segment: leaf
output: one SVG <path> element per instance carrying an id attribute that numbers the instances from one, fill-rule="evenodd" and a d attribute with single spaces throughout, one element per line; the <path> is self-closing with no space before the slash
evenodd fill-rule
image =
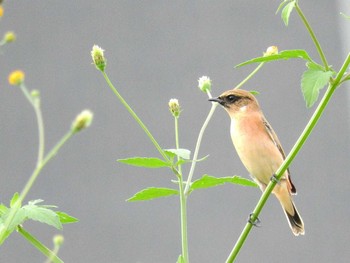
<path id="1" fill-rule="evenodd" d="M 179 255 L 178 259 L 176 263 L 185 263 L 184 259 L 182 255 Z"/>
<path id="2" fill-rule="evenodd" d="M 283 9 L 281 13 L 281 17 L 285 25 L 288 26 L 290 15 L 293 10 L 295 6 L 295 1 L 292 1 L 286 5 Z"/>
<path id="3" fill-rule="evenodd" d="M 328 83 L 331 77 L 334 73 L 333 71 L 325 71 L 322 69 L 316 64 L 312 63 L 308 63 L 308 69 L 303 73 L 301 81 L 301 87 L 304 98 L 306 105 L 308 108 L 312 106 L 317 100 L 318 99 L 320 90 Z"/>
<path id="4" fill-rule="evenodd" d="M 193 190 L 207 188 L 213 187 L 225 184 L 226 183 L 237 184 L 245 186 L 257 187 L 256 183 L 248 179 L 243 178 L 239 176 L 225 177 L 216 177 L 208 175 L 203 175 L 203 177 L 195 181 L 191 184 L 191 191 Z"/>
<path id="5" fill-rule="evenodd" d="M 0 204 L 0 217 L 7 213 L 8 209 L 4 204 Z"/>
<path id="6" fill-rule="evenodd" d="M 191 151 L 187 149 L 183 149 L 179 148 L 181 149 L 166 149 L 164 150 L 166 154 L 172 158 L 176 156 L 180 157 L 180 158 L 188 160 L 189 158 L 190 160 L 190 157 Z"/>
<path id="7" fill-rule="evenodd" d="M 127 201 L 131 202 L 134 201 L 142 201 L 151 200 L 157 198 L 166 197 L 174 195 L 178 195 L 179 193 L 177 190 L 173 189 L 166 188 L 162 188 L 150 187 L 151 188 L 147 188 L 137 193 L 132 197 L 126 200 Z"/>
<path id="8" fill-rule="evenodd" d="M 58 215 L 59 219 L 62 224 L 66 224 L 78 222 L 79 220 L 76 218 L 67 214 L 67 213 L 56 211 L 55 213 Z"/>
<path id="9" fill-rule="evenodd" d="M 297 58 L 312 62 L 312 60 L 308 54 L 305 50 L 284 50 L 275 55 L 263 56 L 255 58 L 239 64 L 234 67 L 236 68 L 241 67 L 250 64 L 257 63 L 274 61 L 279 60 L 286 60 L 294 58 Z"/>
<path id="10" fill-rule="evenodd" d="M 118 159 L 117 161 L 125 164 L 134 166 L 150 168 L 153 168 L 168 167 L 172 165 L 158 158 L 137 157 L 132 157 L 134 158 Z"/>
<path id="11" fill-rule="evenodd" d="M 14 207 L 14 206 L 19 198 L 19 194 L 17 191 L 13 196 L 10 202 L 10 207 Z M 21 205 L 20 203 L 19 208 Z"/>
<path id="12" fill-rule="evenodd" d="M 31 204 L 29 204 L 22 207 L 21 210 L 23 210 L 27 219 L 29 219 L 50 225 L 58 229 L 62 229 L 62 225 L 58 216 L 55 211 L 52 210 L 45 207 L 40 206 Z"/>

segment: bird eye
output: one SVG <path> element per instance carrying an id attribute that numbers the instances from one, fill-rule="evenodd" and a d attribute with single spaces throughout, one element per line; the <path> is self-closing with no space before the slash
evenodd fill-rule
<path id="1" fill-rule="evenodd" d="M 228 95 L 230 96 L 227 96 L 227 100 L 231 103 L 233 103 L 238 99 L 237 96 L 232 95 Z"/>

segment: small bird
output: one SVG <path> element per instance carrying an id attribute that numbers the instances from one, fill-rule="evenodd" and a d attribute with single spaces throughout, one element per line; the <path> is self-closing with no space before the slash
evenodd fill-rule
<path id="1" fill-rule="evenodd" d="M 259 186 L 262 191 L 264 191 L 272 177 L 283 162 L 285 158 L 285 154 L 279 141 L 275 133 L 270 125 L 265 118 L 260 108 L 257 100 L 250 92 L 239 89 L 234 89 L 225 92 L 218 97 L 209 99 L 209 101 L 216 102 L 222 105 L 229 115 L 231 119 L 230 134 L 235 148 L 242 162 L 252 177 Z M 296 193 L 296 189 L 291 180 L 288 168 L 274 188 L 273 192 L 279 201 L 284 211 L 292 231 L 295 236 L 304 235 L 304 223 L 295 206 L 292 199 L 292 195 Z"/>

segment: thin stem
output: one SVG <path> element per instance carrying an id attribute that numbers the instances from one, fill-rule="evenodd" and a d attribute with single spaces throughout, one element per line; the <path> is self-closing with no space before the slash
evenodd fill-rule
<path id="1" fill-rule="evenodd" d="M 215 110 L 218 105 L 218 103 L 213 102 L 211 108 L 205 121 L 199 133 L 195 149 L 193 157 L 193 159 L 190 170 L 187 180 L 185 190 L 184 192 L 186 196 L 189 194 L 189 193 L 191 182 L 194 172 L 197 161 L 199 150 L 203 136 L 205 130 Z M 209 97 L 211 97 L 210 93 L 208 93 Z"/>
<path id="2" fill-rule="evenodd" d="M 180 200 L 181 220 L 181 229 L 182 251 L 182 255 L 184 262 L 184 263 L 188 263 L 189 261 L 188 245 L 187 226 L 187 201 L 186 197 L 184 193 L 182 170 L 181 164 L 179 164 L 177 169 L 178 173 L 178 180 L 180 196 Z M 176 149 L 180 148 L 179 140 L 178 125 L 178 117 L 174 117 L 175 135 L 175 141 Z M 181 157 L 177 156 L 177 160 L 180 161 Z"/>
<path id="3" fill-rule="evenodd" d="M 35 100 L 29 93 L 23 82 L 20 86 L 21 89 L 27 99 L 33 107 L 36 115 L 38 128 L 39 145 L 38 149 L 38 153 L 37 162 L 36 166 L 39 166 L 43 159 L 45 147 L 44 127 L 42 113 L 40 103 L 40 99 Z"/>
<path id="4" fill-rule="evenodd" d="M 168 157 L 153 136 L 145 125 L 137 115 L 128 104 L 120 94 L 114 86 L 110 80 L 107 75 L 103 70 L 102 73 L 107 83 L 112 91 L 117 97 L 123 105 L 136 121 L 141 127 L 147 135 L 158 151 L 166 161 L 170 161 Z"/>
<path id="5" fill-rule="evenodd" d="M 303 22 L 313 41 L 315 45 L 321 59 L 326 71 L 330 70 L 329 69 L 329 65 L 327 61 L 326 57 L 316 36 L 313 31 L 307 19 L 300 8 L 298 4 L 298 1 L 295 2 L 295 7 L 300 17 Z"/>
<path id="6" fill-rule="evenodd" d="M 342 78 L 344 74 L 350 63 L 350 53 L 349 53 L 341 69 L 332 84 L 328 88 L 310 120 L 290 152 L 276 173 L 276 178 L 280 179 L 286 170 L 290 165 L 302 147 L 314 128 L 320 118 L 331 98 L 334 92 L 339 85 Z M 251 223 L 247 223 L 235 245 L 228 258 L 226 263 L 232 263 L 235 259 L 244 243 L 253 225 Z M 262 209 L 276 184 L 276 181 L 270 181 L 254 210 L 251 218 L 253 222 L 259 215 Z"/>
<path id="7" fill-rule="evenodd" d="M 32 235 L 28 232 L 21 226 L 18 226 L 18 232 L 26 239 L 43 254 L 48 258 L 50 258 L 52 262 L 57 263 L 63 263 L 63 262 L 57 255 L 57 254 L 52 251 L 44 245 Z"/>
<path id="8" fill-rule="evenodd" d="M 237 85 L 234 89 L 238 89 L 240 88 L 250 79 L 260 70 L 265 63 L 266 62 L 263 62 L 259 64 L 246 78 Z"/>

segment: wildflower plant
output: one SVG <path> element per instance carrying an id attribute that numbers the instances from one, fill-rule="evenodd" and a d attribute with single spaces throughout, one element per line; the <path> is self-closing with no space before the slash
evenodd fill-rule
<path id="1" fill-rule="evenodd" d="M 109 78 L 106 72 L 106 62 L 103 49 L 95 45 L 91 52 L 94 65 L 102 74 L 108 86 L 147 135 L 159 153 L 160 157 L 135 157 L 118 159 L 118 162 L 129 165 L 147 168 L 168 168 L 173 174 L 173 182 L 177 184 L 177 188 L 147 187 L 128 199 L 129 202 L 143 201 L 170 196 L 178 196 L 180 204 L 181 224 L 181 238 L 182 250 L 176 263 L 189 263 L 189 258 L 187 228 L 187 201 L 193 191 L 221 185 L 228 183 L 254 187 L 258 186 L 252 181 L 238 176 L 219 177 L 205 174 L 198 179 L 193 179 L 195 168 L 197 163 L 205 160 L 207 156 L 203 157 L 198 157 L 200 147 L 204 132 L 217 106 L 217 102 L 213 102 L 201 129 L 193 152 L 188 149 L 181 148 L 178 133 L 181 109 L 178 100 L 172 98 L 168 104 L 170 112 L 174 119 L 175 140 L 173 149 L 163 149 L 143 122 L 125 100 Z M 301 49 L 285 50 L 279 51 L 276 46 L 269 47 L 262 55 L 239 64 L 236 68 L 253 64 L 259 64 L 248 76 L 234 87 L 239 89 L 248 81 L 265 65 L 271 62 L 281 60 L 300 59 L 306 62 L 306 69 L 301 78 L 301 89 L 307 108 L 312 107 L 318 100 L 320 92 L 324 87 L 328 86 L 313 115 L 280 168 L 275 172 L 276 180 L 271 181 L 262 195 L 241 234 L 228 257 L 226 262 L 229 263 L 234 261 L 256 221 L 275 185 L 295 158 L 318 121 L 336 89 L 343 83 L 350 80 L 350 75 L 347 71 L 350 63 L 350 52 L 344 61 L 339 71 L 334 70 L 329 64 L 318 40 L 307 19 L 301 9 L 297 0 L 284 0 L 280 5 L 277 12 L 281 12 L 281 17 L 285 25 L 288 26 L 291 13 L 295 10 L 298 14 L 313 42 L 321 62 L 317 62 L 306 51 Z M 198 84 L 199 89 L 211 98 L 212 83 L 209 77 L 204 76 L 199 79 Z M 187 164 L 191 166 L 188 175 L 183 173 L 182 167 Z"/>

